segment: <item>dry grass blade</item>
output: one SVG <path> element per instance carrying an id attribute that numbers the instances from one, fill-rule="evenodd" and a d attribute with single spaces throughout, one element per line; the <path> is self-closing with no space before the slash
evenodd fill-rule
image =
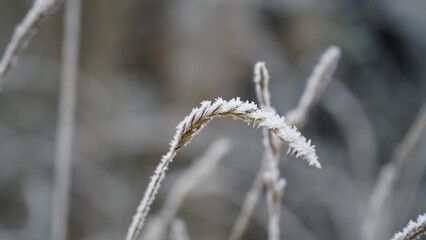
<path id="1" fill-rule="evenodd" d="M 24 48 L 28 43 L 31 37 L 42 21 L 47 18 L 54 8 L 59 1 L 57 0 L 36 0 L 31 8 L 25 17 L 22 21 L 16 28 L 13 35 L 11 40 L 7 47 L 3 56 L 0 63 L 0 90 L 2 89 L 7 73 L 12 69 L 14 61 L 18 55 L 20 50 Z"/>
<path id="2" fill-rule="evenodd" d="M 366 217 L 362 226 L 362 232 L 363 239 L 372 240 L 376 238 L 377 232 L 379 227 L 380 219 L 382 219 L 384 210 L 388 201 L 391 196 L 393 189 L 402 167 L 408 156 L 419 140 L 426 127 L 426 105 L 421 109 L 409 130 L 404 138 L 394 151 L 391 161 L 387 164 L 383 166 L 381 170 L 375 186 L 371 195 Z"/>
<path id="3" fill-rule="evenodd" d="M 318 64 L 316 65 L 312 74 L 307 81 L 307 84 L 301 98 L 300 99 L 298 105 L 295 109 L 289 111 L 286 115 L 289 124 L 295 126 L 299 126 L 303 124 L 306 120 L 307 114 L 311 107 L 322 93 L 329 82 L 337 66 L 338 61 L 340 57 L 340 49 L 335 46 L 330 46 L 325 52 L 322 56 Z"/>
<path id="4" fill-rule="evenodd" d="M 237 98 L 229 101 L 218 99 L 212 103 L 209 101 L 202 102 L 201 106 L 195 109 L 178 125 L 176 134 L 170 145 L 170 150 L 162 159 L 157 167 L 134 217 L 127 236 L 127 240 L 136 240 L 140 230 L 148 213 L 150 206 L 155 198 L 168 166 L 175 156 L 178 150 L 184 146 L 210 121 L 214 118 L 225 118 L 238 119 L 250 123 L 256 124 L 274 133 L 281 141 L 289 146 L 296 153 L 296 157 L 301 157 L 308 161 L 309 164 L 320 168 L 321 166 L 317 159 L 314 147 L 294 128 L 287 125 L 283 118 L 272 112 L 267 112 L 259 110 L 255 103 L 243 102 Z"/>
<path id="5" fill-rule="evenodd" d="M 400 232 L 396 233 L 392 239 L 390 240 L 412 240 L 416 239 L 422 235 L 426 234 L 426 214 L 421 214 L 423 215 L 419 215 L 416 222 L 412 221 L 410 221 L 404 229 Z"/>

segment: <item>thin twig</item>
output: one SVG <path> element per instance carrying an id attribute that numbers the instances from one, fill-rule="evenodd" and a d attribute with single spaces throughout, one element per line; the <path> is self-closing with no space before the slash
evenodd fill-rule
<path id="1" fill-rule="evenodd" d="M 255 103 L 243 102 L 237 98 L 230 101 L 226 101 L 219 99 L 212 103 L 209 101 L 202 102 L 201 107 L 195 109 L 178 125 L 176 134 L 170 145 L 170 150 L 162 159 L 158 165 L 138 208 L 129 229 L 126 240 L 136 240 L 140 230 L 148 213 L 150 206 L 155 198 L 168 166 L 175 156 L 178 150 L 184 146 L 209 122 L 214 118 L 227 118 L 238 119 L 250 123 L 256 124 L 273 132 L 281 141 L 289 146 L 296 153 L 296 157 L 301 157 L 308 161 L 308 164 L 320 168 L 321 166 L 317 159 L 318 158 L 315 152 L 315 148 L 294 128 L 287 125 L 283 118 L 272 112 L 267 112 L 259 110 Z"/>
<path id="2" fill-rule="evenodd" d="M 12 68 L 21 49 L 25 48 L 28 44 L 31 38 L 36 31 L 42 21 L 47 18 L 54 9 L 57 4 L 60 0 L 36 0 L 31 8 L 25 17 L 20 24 L 16 27 L 10 42 L 7 46 L 3 56 L 0 62 L 0 91 L 2 88 L 7 74 Z"/>
<path id="3" fill-rule="evenodd" d="M 396 182 L 400 174 L 402 168 L 409 154 L 417 144 L 422 134 L 426 127 L 426 105 L 424 105 L 416 117 L 416 118 L 405 136 L 399 145 L 395 149 L 390 162 L 382 167 L 374 188 L 371 195 L 367 211 L 367 214 L 363 222 L 361 232 L 363 239 L 372 240 L 376 238 L 377 233 L 381 219 L 382 219 L 385 207 L 392 194 Z"/>
<path id="4" fill-rule="evenodd" d="M 72 158 L 72 152 L 74 137 L 74 117 L 76 97 L 76 89 L 78 74 L 78 67 L 80 36 L 81 0 L 68 0 L 65 5 L 64 28 L 64 34 L 62 50 L 63 63 L 62 68 L 60 92 L 59 112 L 59 116 L 57 128 L 57 138 L 55 158 L 55 177 L 53 195 L 52 223 L 51 236 L 52 240 L 65 240 L 67 235 L 68 210 L 71 166 Z"/>

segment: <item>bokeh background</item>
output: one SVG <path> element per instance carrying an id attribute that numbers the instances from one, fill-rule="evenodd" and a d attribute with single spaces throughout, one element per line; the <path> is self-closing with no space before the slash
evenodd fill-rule
<path id="1" fill-rule="evenodd" d="M 123 239 L 152 172 L 166 150 L 177 125 L 201 100 L 240 97 L 245 100 L 256 100 L 252 78 L 252 66 L 259 60 L 265 61 L 271 73 L 272 103 L 281 115 L 296 105 L 308 77 L 323 51 L 331 44 L 342 48 L 342 56 L 334 79 L 310 113 L 302 133 L 315 143 L 323 169 L 319 170 L 309 167 L 303 161 L 285 155 L 281 159 L 281 173 L 287 180 L 282 212 L 282 239 L 329 240 L 346 240 L 359 239 L 369 197 L 381 166 L 390 160 L 393 152 L 407 131 L 426 98 L 426 2 L 422 0 L 344 0 L 338 1 L 244 0 L 85 0 L 83 6 L 80 73 L 76 119 L 76 133 L 70 207 L 69 239 Z M 61 52 L 63 5 L 42 24 L 20 57 L 0 95 L 0 239 L 49 239 L 54 149 L 58 107 L 58 93 Z M 218 137 L 228 137 L 232 143 L 232 149 L 209 178 L 202 182 L 186 201 L 178 215 L 186 221 L 192 239 L 227 239 L 244 197 L 259 167 L 262 154 L 262 132 L 237 121 L 215 120 L 175 159 L 151 212 L 156 213 L 178 175 Z M 409 220 L 426 211 L 426 178 L 423 173 L 426 163 L 426 137 L 425 133 L 409 156 L 399 179 L 378 239 L 387 239 Z M 0 0 L 0 51 L 2 55 L 15 27 L 33 4 L 28 0 Z M 267 211 L 263 197 L 255 213 L 244 239 L 266 239 Z"/>

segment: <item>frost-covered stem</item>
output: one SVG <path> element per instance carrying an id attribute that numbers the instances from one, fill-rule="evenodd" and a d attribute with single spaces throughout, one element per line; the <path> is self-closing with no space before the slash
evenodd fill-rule
<path id="1" fill-rule="evenodd" d="M 269 217 L 268 230 L 268 240 L 280 240 L 280 220 L 281 202 L 282 196 L 286 183 L 285 179 L 281 178 L 280 180 L 278 169 L 274 169 L 265 172 L 264 177 L 265 182 L 268 188 L 267 197 L 267 201 Z"/>
<path id="2" fill-rule="evenodd" d="M 275 168 L 265 171 L 264 176 L 264 181 L 267 187 L 267 202 L 269 218 L 268 223 L 268 240 L 280 240 L 280 219 L 281 201 L 284 189 L 286 182 L 284 178 L 280 178 L 278 166 Z"/>
<path id="3" fill-rule="evenodd" d="M 254 71 L 254 78 L 253 80 L 255 84 L 256 95 L 261 109 L 266 110 L 272 109 L 271 104 L 269 88 L 269 84 L 270 76 L 268 71 L 264 62 L 258 62 L 255 64 Z"/>
<path id="4" fill-rule="evenodd" d="M 425 234 L 426 234 L 426 214 L 421 214 L 423 215 L 419 215 L 416 222 L 410 220 L 410 221 L 407 225 L 402 231 L 395 234 L 391 240 L 413 240 Z"/>
<path id="5" fill-rule="evenodd" d="M 338 60 L 340 56 L 340 48 L 332 46 L 323 54 L 318 65 L 314 69 L 313 73 L 307 81 L 307 85 L 297 107 L 287 113 L 287 123 L 292 126 L 300 127 L 306 119 L 307 114 L 309 110 L 319 97 L 327 85 L 337 65 Z M 265 152 L 261 169 L 259 171 L 245 198 L 241 209 L 231 233 L 230 240 L 237 240 L 241 239 L 262 191 L 264 172 L 271 168 L 271 163 L 278 161 L 269 161 L 267 152 Z M 270 95 L 268 87 L 269 81 L 269 74 L 263 62 L 260 62 L 255 65 L 254 71 L 255 75 L 254 81 L 256 85 L 256 93 L 260 105 L 263 109 L 274 110 L 271 106 Z M 275 156 L 279 155 L 282 144 L 276 141 L 276 137 L 268 132 L 268 137 L 265 144 L 269 146 Z M 272 164 L 273 169 L 274 164 Z"/>
<path id="6" fill-rule="evenodd" d="M 270 95 L 269 88 L 269 73 L 266 67 L 264 62 L 259 62 L 255 65 L 254 72 L 255 75 L 254 80 L 256 91 L 257 98 L 261 109 L 265 111 L 270 111 L 275 112 L 275 109 L 271 105 Z M 281 148 L 281 143 L 277 137 L 273 135 L 270 131 L 264 131 L 264 139 L 265 149 L 270 151 L 273 157 L 279 157 Z M 278 159 L 276 159 L 276 163 L 278 163 Z"/>
<path id="7" fill-rule="evenodd" d="M 236 240 L 241 239 L 248 225 L 251 216 L 260 196 L 263 185 L 265 172 L 278 167 L 278 161 L 281 149 L 281 142 L 270 131 L 264 130 L 263 133 L 264 138 L 263 142 L 265 147 L 265 151 L 263 157 L 261 167 L 255 178 L 255 180 L 251 186 L 245 198 L 239 214 L 231 231 L 230 240 Z M 269 73 L 264 62 L 257 62 L 254 68 L 254 80 L 257 98 L 260 106 L 262 110 L 271 111 L 275 111 L 271 106 L 269 87 Z"/>
<path id="8" fill-rule="evenodd" d="M 171 143 L 169 152 L 165 154 L 158 165 L 138 208 L 129 229 L 126 240 L 136 240 L 139 232 L 142 227 L 150 206 L 155 198 L 168 166 L 175 156 L 178 150 L 187 144 L 208 122 L 214 118 L 227 118 L 238 119 L 250 123 L 256 124 L 261 127 L 265 128 L 274 133 L 281 141 L 289 146 L 296 153 L 296 157 L 301 157 L 308 161 L 309 164 L 320 168 L 321 166 L 317 159 L 314 147 L 293 127 L 288 126 L 285 122 L 283 118 L 272 112 L 267 112 L 259 110 L 255 103 L 243 102 L 237 98 L 229 101 L 218 99 L 214 102 L 207 101 L 203 102 L 199 108 L 195 108 L 177 127 L 177 131 Z"/>
<path id="9" fill-rule="evenodd" d="M 315 67 L 313 72 L 307 81 L 307 84 L 303 93 L 296 108 L 289 111 L 286 115 L 289 124 L 299 126 L 303 124 L 306 120 L 307 114 L 309 110 L 312 106 L 317 100 L 324 90 L 330 81 L 335 70 L 337 66 L 338 61 L 340 57 L 340 49 L 335 46 L 330 46 L 321 57 L 319 63 Z"/>
<path id="10" fill-rule="evenodd" d="M 263 144 L 265 149 L 264 154 L 266 163 L 266 167 L 263 173 L 264 181 L 268 189 L 267 192 L 267 201 L 269 217 L 268 226 L 268 240 L 279 240 L 280 232 L 280 211 L 281 199 L 284 188 L 285 180 L 280 177 L 279 166 L 278 168 L 281 146 L 281 144 L 277 138 L 269 131 L 263 129 Z M 269 89 L 269 74 L 264 62 L 260 62 L 255 65 L 255 75 L 254 82 L 255 82 L 257 98 L 260 104 L 262 110 L 276 111 L 272 108 L 271 103 Z"/>
<path id="11" fill-rule="evenodd" d="M 62 49 L 62 54 L 63 60 L 61 76 L 59 111 L 59 116 L 57 128 L 57 133 L 55 155 L 55 173 L 53 195 L 53 201 L 51 235 L 51 240 L 65 240 L 67 233 L 68 213 L 71 164 L 72 160 L 72 150 L 74 138 L 74 117 L 76 97 L 76 89 L 78 73 L 80 30 L 81 0 L 66 0 L 64 20 L 64 33 Z"/>
<path id="12" fill-rule="evenodd" d="M 189 233 L 188 235 L 187 228 L 185 222 L 181 219 L 175 219 L 172 223 L 172 225 L 170 239 L 175 240 L 190 240 Z"/>
<path id="13" fill-rule="evenodd" d="M 7 73 L 11 70 L 20 50 L 24 48 L 29 42 L 32 36 L 39 26 L 42 21 L 47 18 L 52 11 L 55 7 L 59 0 L 35 0 L 33 5 L 25 17 L 20 24 L 16 27 L 11 39 L 11 40 L 7 46 L 3 56 L 0 62 L 0 90 L 2 89 Z"/>
<path id="14" fill-rule="evenodd" d="M 193 191 L 199 184 L 203 182 L 205 178 L 209 176 L 223 157 L 230 149 L 231 143 L 228 139 L 222 138 L 215 141 L 201 158 L 195 160 L 195 161 L 188 169 L 184 171 L 171 188 L 171 190 L 166 198 L 164 206 L 153 220 L 148 223 L 143 235 L 147 237 L 142 239 L 161 239 L 160 237 L 173 219 L 174 219 L 179 209 L 189 193 Z"/>
<path id="15" fill-rule="evenodd" d="M 389 163 L 383 166 L 381 170 L 375 186 L 372 192 L 366 216 L 362 226 L 362 231 L 363 239 L 372 240 L 376 238 L 378 228 L 379 228 L 380 219 L 382 219 L 387 202 L 391 197 L 394 186 L 399 176 L 401 169 L 409 154 L 418 142 L 422 134 L 426 127 L 426 105 L 421 109 L 409 130 L 401 142 L 396 148 Z"/>
<path id="16" fill-rule="evenodd" d="M 260 196 L 262 191 L 264 176 L 265 172 L 278 167 L 278 161 L 281 149 L 281 142 L 273 135 L 268 131 L 264 133 L 264 143 L 266 151 L 264 153 L 262 165 L 257 174 L 254 181 L 249 190 L 245 198 L 239 214 L 237 217 L 230 236 L 230 240 L 237 240 L 241 239 L 247 227 L 250 218 Z M 271 105 L 269 86 L 269 74 L 264 62 L 258 62 L 254 68 L 254 79 L 257 98 L 262 109 L 271 111 L 275 111 Z M 324 81 L 325 78 L 311 77 L 312 80 L 308 81 L 308 85 L 306 89 L 310 89 L 310 94 L 305 93 L 304 95 L 309 95 L 311 100 L 310 104 L 314 103 L 314 99 L 318 97 L 323 91 L 313 90 L 323 88 L 325 87 L 327 81 Z M 289 125 L 299 127 L 303 122 L 294 117 L 286 120 Z M 305 107 L 302 112 L 302 108 L 297 110 L 298 115 L 304 118 L 310 107 Z M 316 76 L 321 75 L 317 69 L 316 72 Z M 302 101 L 306 102 L 307 100 Z"/>

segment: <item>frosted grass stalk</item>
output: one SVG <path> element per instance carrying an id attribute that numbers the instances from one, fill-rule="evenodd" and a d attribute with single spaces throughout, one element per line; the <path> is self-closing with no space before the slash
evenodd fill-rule
<path id="1" fill-rule="evenodd" d="M 226 118 L 237 119 L 263 127 L 274 133 L 281 141 L 289 146 L 296 155 L 296 157 L 300 157 L 306 160 L 308 164 L 319 168 L 321 167 L 313 146 L 299 133 L 295 127 L 291 127 L 286 124 L 284 118 L 277 115 L 276 113 L 263 111 L 257 108 L 256 104 L 242 101 L 238 98 L 227 101 L 220 98 L 214 102 L 206 101 L 202 102 L 200 107 L 193 110 L 177 127 L 176 133 L 170 145 L 170 149 L 163 157 L 158 165 L 138 208 L 130 226 L 126 239 L 129 240 L 136 240 L 140 230 L 148 213 L 150 206 L 155 198 L 161 183 L 165 176 L 166 170 L 180 148 L 184 147 L 206 124 L 214 118 Z"/>
<path id="2" fill-rule="evenodd" d="M 329 82 L 338 62 L 340 55 L 340 48 L 332 46 L 325 51 L 310 77 L 297 107 L 286 114 L 287 118 L 287 123 L 292 126 L 300 127 L 306 120 L 308 111 L 323 92 Z M 266 152 L 263 158 L 263 163 L 252 184 L 245 198 L 241 210 L 233 227 L 229 240 L 237 240 L 241 239 L 257 202 L 261 193 L 263 185 L 263 177 L 264 173 L 268 168 L 271 169 L 271 164 L 275 161 L 269 161 Z M 254 72 L 254 79 L 257 98 L 262 109 L 274 110 L 271 105 L 270 94 L 268 86 L 269 84 L 269 75 L 264 62 L 259 62 L 255 65 Z M 279 155 L 281 148 L 281 143 L 271 134 L 267 132 L 268 136 L 265 145 L 269 145 L 274 155 Z"/>
<path id="3" fill-rule="evenodd" d="M 278 165 L 279 165 L 279 160 L 281 149 L 281 144 L 277 138 L 270 132 L 264 129 L 263 132 L 264 158 L 266 162 L 266 167 L 263 173 L 264 181 L 267 187 L 267 201 L 269 217 L 268 224 L 268 240 L 279 240 L 280 236 L 280 206 L 285 184 L 285 179 L 281 178 Z M 264 63 L 260 62 L 255 65 L 255 76 L 254 80 L 256 88 L 256 95 L 262 110 L 271 111 L 276 111 L 272 108 L 271 103 L 269 89 L 269 73 Z"/>
<path id="4" fill-rule="evenodd" d="M 268 225 L 268 240 L 280 240 L 280 221 L 281 203 L 282 197 L 286 183 L 286 179 L 280 177 L 278 166 L 277 168 L 268 170 L 264 174 L 264 180 L 268 189 L 267 192 L 267 203 L 269 216 Z"/>
<path id="5" fill-rule="evenodd" d="M 335 70 L 336 69 L 341 52 L 339 47 L 334 46 L 330 46 L 322 55 L 319 62 L 315 67 L 311 75 L 307 80 L 307 84 L 301 97 L 296 108 L 289 111 L 286 115 L 289 124 L 295 126 L 299 126 L 303 125 L 307 118 L 307 114 L 309 110 L 317 100 L 324 90 L 330 81 Z"/>
<path id="6" fill-rule="evenodd" d="M 413 240 L 418 238 L 421 236 L 426 234 L 426 214 L 421 214 L 423 215 L 419 215 L 416 221 L 416 222 L 410 220 L 410 221 L 407 225 L 402 231 L 395 234 L 391 240 Z"/>
<path id="7" fill-rule="evenodd" d="M 278 138 L 269 131 L 263 129 L 263 143 L 265 148 L 260 169 L 256 176 L 254 181 L 245 198 L 242 207 L 231 231 L 230 240 L 234 240 L 241 239 L 247 227 L 251 215 L 260 196 L 263 185 L 265 181 L 265 174 L 271 171 L 278 174 L 269 174 L 269 179 L 267 184 L 269 191 L 268 195 L 274 194 L 277 196 L 282 196 L 282 191 L 273 193 L 269 192 L 279 189 L 276 185 L 278 184 L 279 178 L 278 162 L 281 150 L 281 143 Z M 271 105 L 270 94 L 268 86 L 269 84 L 269 73 L 264 62 L 257 62 L 254 68 L 254 80 L 257 98 L 260 106 L 262 110 L 275 112 Z M 279 215 L 269 212 L 269 226 L 273 225 L 275 226 L 269 228 L 268 234 L 270 239 L 279 238 Z M 273 201 L 268 201 L 268 204 L 280 204 L 281 197 Z M 270 207 L 267 209 L 271 210 L 276 209 L 275 207 Z M 273 179 L 270 178 L 272 176 L 277 177 Z"/>

